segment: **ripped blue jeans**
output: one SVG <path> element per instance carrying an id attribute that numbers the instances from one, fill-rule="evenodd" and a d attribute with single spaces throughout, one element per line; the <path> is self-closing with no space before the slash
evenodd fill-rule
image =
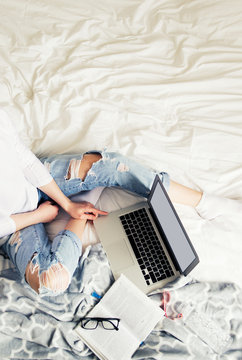
<path id="1" fill-rule="evenodd" d="M 6 242 L 2 247 L 21 274 L 24 279 L 27 265 L 31 262 L 32 271 L 38 269 L 40 283 L 39 292 L 42 295 L 58 295 L 68 288 L 82 252 L 81 240 L 72 232 L 68 230 L 63 230 L 57 234 L 52 243 L 49 240 L 44 225 L 41 223 L 24 228 L 9 236 Z M 106 187 L 117 186 L 147 198 L 149 194 L 156 172 L 132 160 L 117 153 L 102 151 L 91 151 L 84 154 L 92 153 L 101 154 L 101 159 L 93 163 L 84 180 L 80 179 L 74 165 L 79 166 L 84 155 L 56 155 L 40 159 L 48 169 L 58 185 L 67 197 L 85 191 L 87 191 L 99 186 Z M 169 185 L 169 177 L 167 173 L 163 172 L 158 174 L 167 190 Z M 49 200 L 48 196 L 39 190 L 39 202 Z M 57 275 L 59 279 L 56 283 L 47 280 Z M 72 172 L 69 171 L 73 167 Z"/>

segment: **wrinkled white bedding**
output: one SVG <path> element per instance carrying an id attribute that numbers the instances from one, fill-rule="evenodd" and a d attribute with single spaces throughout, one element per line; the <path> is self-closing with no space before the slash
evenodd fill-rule
<path id="1" fill-rule="evenodd" d="M 22 138 L 37 155 L 60 153 L 74 153 L 106 147 L 111 150 L 116 150 L 158 170 L 168 171 L 173 179 L 186 185 L 234 198 L 242 198 L 242 140 L 242 103 L 241 99 L 242 63 L 242 3 L 236 0 L 204 1 L 132 0 L 126 1 L 104 0 L 99 1 L 71 0 L 38 0 L 32 1 L 0 0 L 0 106 L 10 114 Z M 220 219 L 211 223 L 204 222 L 190 209 L 178 206 L 178 211 L 199 254 L 202 263 L 193 271 L 198 279 L 242 282 L 240 261 L 242 250 L 240 219 Z"/>
<path id="2" fill-rule="evenodd" d="M 24 142 L 38 155 L 61 153 L 81 153 L 88 150 L 108 148 L 129 156 L 157 170 L 167 171 L 172 179 L 188 186 L 236 199 L 242 199 L 242 117 L 242 2 L 238 0 L 87 0 L 0 0 L 0 107 L 9 113 Z M 173 291 L 171 286 L 171 298 L 168 313 L 177 311 L 176 305 L 189 305 L 196 316 L 190 323 L 190 328 L 186 326 L 187 317 L 183 308 L 184 319 L 164 318 L 159 327 L 154 330 L 134 355 L 134 359 L 168 360 L 172 358 L 191 360 L 236 360 L 241 357 L 241 341 L 242 235 L 241 214 L 208 222 L 200 218 L 192 208 L 175 205 L 180 217 L 200 257 L 200 263 L 191 274 L 194 280 Z M 65 294 L 52 298 L 41 298 L 23 283 L 8 259 L 0 252 L 0 358 L 5 359 L 57 359 L 74 360 L 82 358 L 93 360 L 94 356 L 72 332 L 77 322 L 96 304 L 91 291 L 103 294 L 113 281 L 107 259 L 100 244 L 87 248 L 81 258 L 71 283 Z M 135 197 L 120 190 L 105 189 L 96 205 L 108 211 L 135 201 Z M 231 334 L 233 341 L 221 356 L 203 340 L 204 328 L 207 335 L 221 342 L 220 332 Z M 48 229 L 51 237 L 66 220 L 63 214 Z M 84 235 L 93 241 L 97 241 L 93 226 L 89 224 Z M 221 331 L 214 332 L 209 328 L 210 323 L 217 325 Z M 163 288 L 158 296 L 161 301 Z"/>

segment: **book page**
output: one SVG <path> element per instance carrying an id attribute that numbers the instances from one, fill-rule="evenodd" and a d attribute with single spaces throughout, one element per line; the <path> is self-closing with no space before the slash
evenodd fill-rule
<path id="1" fill-rule="evenodd" d="M 120 323 L 118 331 L 114 330 L 104 330 L 100 324 L 95 330 L 85 330 L 80 327 L 76 328 L 77 332 L 86 344 L 100 359 L 117 360 L 126 360 L 130 359 L 132 355 L 138 347 L 140 343 L 127 329 L 124 324 Z M 98 314 L 92 314 L 92 316 L 100 316 L 107 317 L 108 314 L 105 312 L 98 311 Z"/>
<path id="2" fill-rule="evenodd" d="M 158 322 L 164 316 L 164 311 L 123 275 L 121 275 L 119 279 L 115 282 L 101 300 L 87 316 L 90 317 L 116 317 L 120 318 L 119 330 L 104 330 L 100 324 L 96 330 L 88 330 L 82 329 L 80 325 L 76 329 L 77 332 L 86 343 L 101 359 L 116 360 L 125 360 L 130 359 L 132 355 L 139 346 L 142 341 L 146 338 Z"/>
<path id="3" fill-rule="evenodd" d="M 110 314 L 114 314 L 125 322 L 125 326 L 135 335 L 140 342 L 144 340 L 164 314 L 163 310 L 129 280 L 122 274 L 105 295 L 105 300 L 102 305 L 107 308 Z"/>

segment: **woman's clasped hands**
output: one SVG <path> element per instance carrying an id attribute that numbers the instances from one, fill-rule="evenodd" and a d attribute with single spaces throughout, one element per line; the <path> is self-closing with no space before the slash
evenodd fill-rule
<path id="1" fill-rule="evenodd" d="M 96 209 L 94 205 L 90 203 L 85 201 L 79 202 L 74 202 L 70 200 L 65 210 L 72 218 L 77 219 L 95 220 L 99 215 L 107 215 L 108 212 Z M 45 222 L 50 222 L 55 219 L 58 214 L 59 209 L 58 205 L 50 201 L 46 201 L 39 205 L 35 211 L 38 216 L 40 222 L 47 223 Z"/>

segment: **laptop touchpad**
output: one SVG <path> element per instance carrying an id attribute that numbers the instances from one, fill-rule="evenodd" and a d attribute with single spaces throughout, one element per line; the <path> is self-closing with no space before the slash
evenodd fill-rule
<path id="1" fill-rule="evenodd" d="M 134 262 L 131 255 L 129 250 L 124 240 L 121 242 L 111 244 L 106 247 L 106 251 L 109 259 L 109 255 L 111 260 L 112 261 L 111 266 L 116 271 L 127 268 L 134 265 Z"/>

